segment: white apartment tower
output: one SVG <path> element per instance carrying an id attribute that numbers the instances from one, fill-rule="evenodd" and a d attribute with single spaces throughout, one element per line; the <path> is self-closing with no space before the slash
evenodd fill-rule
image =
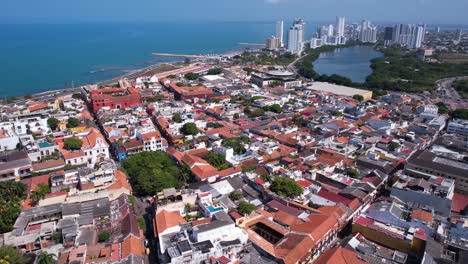
<path id="1" fill-rule="evenodd" d="M 344 34 L 345 36 L 345 17 L 337 17 L 336 19 L 335 36 L 337 39 L 338 44 L 344 44 L 346 41 Z"/>
<path id="2" fill-rule="evenodd" d="M 364 43 L 375 43 L 377 40 L 377 28 L 370 23 L 370 21 L 364 20 L 363 20 L 361 24 L 360 32 L 359 36 L 359 40 Z"/>
<path id="3" fill-rule="evenodd" d="M 279 39 L 280 47 L 283 47 L 284 45 L 283 34 L 284 36 L 284 25 L 283 21 L 277 21 L 276 26 L 276 38 Z"/>
<path id="4" fill-rule="evenodd" d="M 342 38 L 340 37 L 344 37 L 345 27 L 345 17 L 337 17 L 336 20 L 336 36 Z"/>
<path id="5" fill-rule="evenodd" d="M 288 32 L 288 48 L 287 50 L 293 54 L 297 54 L 302 52 L 304 47 L 304 30 L 305 24 L 303 20 L 301 19 L 295 19 L 292 26 L 290 28 Z"/>

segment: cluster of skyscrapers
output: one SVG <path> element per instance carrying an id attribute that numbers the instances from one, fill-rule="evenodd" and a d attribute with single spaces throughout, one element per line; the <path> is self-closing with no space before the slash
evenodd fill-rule
<path id="1" fill-rule="evenodd" d="M 345 21 L 345 17 L 337 16 L 335 24 L 324 25 L 319 28 L 310 41 L 310 48 L 316 48 L 325 45 L 338 45 L 345 44 L 348 39 L 352 39 L 357 40 L 363 43 L 377 43 L 378 28 L 369 21 L 364 19 L 361 23 L 350 24 L 346 26 Z M 288 30 L 286 39 L 284 39 L 284 21 L 278 21 L 276 25 L 276 35 L 267 39 L 266 48 L 272 50 L 277 50 L 282 49 L 293 54 L 299 54 L 304 50 L 306 41 L 304 36 L 305 32 L 305 23 L 301 18 L 296 18 Z M 426 31 L 426 25 L 402 24 L 398 24 L 392 27 L 385 27 L 384 36 L 385 45 L 393 45 L 397 44 L 403 46 L 416 49 L 421 47 L 424 40 L 424 36 Z"/>
<path id="2" fill-rule="evenodd" d="M 293 54 L 297 54 L 301 53 L 304 49 L 305 45 L 305 23 L 302 19 L 298 18 L 293 21 L 293 22 L 287 33 L 287 43 L 286 50 Z M 267 39 L 266 48 L 271 50 L 275 50 L 279 49 L 284 48 L 284 21 L 278 21 L 276 25 L 276 35 L 271 37 Z"/>
<path id="3" fill-rule="evenodd" d="M 425 34 L 426 30 L 426 25 L 422 24 L 421 25 L 409 24 L 397 24 L 392 27 L 386 27 L 384 33 L 384 44 L 388 46 L 389 45 L 399 45 L 410 48 L 421 48 L 424 41 Z"/>
<path id="4" fill-rule="evenodd" d="M 334 25 L 332 24 L 321 26 L 315 34 L 311 40 L 311 47 L 314 48 L 319 47 L 323 45 L 333 45 L 346 44 L 347 38 L 345 35 L 345 17 L 338 16 L 336 19 L 336 24 Z"/>

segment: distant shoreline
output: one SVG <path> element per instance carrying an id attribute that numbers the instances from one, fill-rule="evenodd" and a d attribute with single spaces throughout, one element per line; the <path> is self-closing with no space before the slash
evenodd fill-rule
<path id="1" fill-rule="evenodd" d="M 4 102 L 9 99 L 13 99 L 15 102 L 19 100 L 29 99 L 31 98 L 25 98 L 30 96 L 32 98 L 46 96 L 52 94 L 62 93 L 66 93 L 78 91 L 84 86 L 89 85 L 96 85 L 101 86 L 117 84 L 119 80 L 125 78 L 132 79 L 142 75 L 162 65 L 167 64 L 179 64 L 184 62 L 184 60 L 176 60 L 168 62 L 160 62 L 141 68 L 133 70 L 129 70 L 127 73 L 121 74 L 115 77 L 92 83 L 84 84 L 80 85 L 76 87 L 66 87 L 55 89 L 51 89 L 46 91 L 29 94 L 20 95 L 16 96 L 5 97 L 2 101 Z M 214 55 L 225 56 L 231 55 L 234 53 L 238 53 L 243 51 L 241 50 L 227 50 L 222 52 L 217 53 Z M 200 61 L 200 59 L 192 59 L 191 62 Z"/>

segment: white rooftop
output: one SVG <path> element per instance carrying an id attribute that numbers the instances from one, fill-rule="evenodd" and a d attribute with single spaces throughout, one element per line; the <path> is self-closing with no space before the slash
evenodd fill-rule
<path id="1" fill-rule="evenodd" d="M 370 91 L 366 90 L 358 89 L 340 85 L 333 84 L 325 82 L 313 82 L 312 86 L 307 87 L 307 89 L 326 92 L 336 94 L 338 95 L 351 96 L 368 92 Z"/>

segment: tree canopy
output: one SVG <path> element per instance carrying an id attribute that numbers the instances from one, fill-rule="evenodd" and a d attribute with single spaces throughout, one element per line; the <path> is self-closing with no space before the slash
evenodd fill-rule
<path id="1" fill-rule="evenodd" d="M 354 178 L 358 178 L 360 173 L 358 172 L 360 171 L 355 168 L 349 167 L 351 168 L 347 168 L 346 171 L 346 173 L 349 177 Z"/>
<path id="2" fill-rule="evenodd" d="M 197 80 L 200 76 L 199 74 L 195 73 L 191 73 L 193 72 L 189 73 L 188 73 L 184 75 L 184 78 L 188 80 Z"/>
<path id="3" fill-rule="evenodd" d="M 454 118 L 468 120 L 468 109 L 457 109 L 453 111 L 452 116 Z"/>
<path id="4" fill-rule="evenodd" d="M 246 136 L 242 136 L 240 137 L 229 138 L 223 139 L 222 144 L 224 147 L 228 147 L 233 148 L 235 154 L 238 155 L 244 154 L 246 152 L 246 148 L 245 150 L 244 145 L 249 143 L 250 139 Z"/>
<path id="5" fill-rule="evenodd" d="M 110 238 L 111 234 L 110 232 L 106 231 L 101 231 L 98 235 L 98 241 L 101 243 L 106 241 Z"/>
<path id="6" fill-rule="evenodd" d="M 40 264 L 52 264 L 57 262 L 55 260 L 56 256 L 56 255 L 52 253 L 43 252 L 38 256 L 37 263 Z"/>
<path id="7" fill-rule="evenodd" d="M 0 233 L 5 233 L 10 231 L 13 229 L 13 225 L 21 211 L 20 204 L 22 200 L 26 198 L 26 190 L 27 188 L 25 184 L 21 182 L 9 181 L 0 182 L 0 213 L 2 217 L 0 217 Z"/>
<path id="8" fill-rule="evenodd" d="M 303 191 L 302 187 L 292 179 L 291 178 L 283 177 L 277 177 L 272 181 L 271 190 L 278 195 L 286 197 L 295 197 L 300 195 L 304 192 Z"/>
<path id="9" fill-rule="evenodd" d="M 208 75 L 217 75 L 222 73 L 223 72 L 222 68 L 213 68 L 209 70 L 207 74 Z"/>
<path id="10" fill-rule="evenodd" d="M 13 247 L 7 246 L 3 246 L 5 247 L 0 247 L 0 263 L 22 264 L 26 262 L 25 261 L 21 252 L 21 251 Z"/>
<path id="11" fill-rule="evenodd" d="M 57 119 L 52 117 L 48 119 L 47 122 L 47 123 L 51 130 L 56 130 L 58 126 L 58 124 L 61 122 Z"/>
<path id="12" fill-rule="evenodd" d="M 64 142 L 64 148 L 68 150 L 77 150 L 81 149 L 83 143 L 80 139 L 72 137 L 71 138 L 67 138 Z"/>
<path id="13" fill-rule="evenodd" d="M 172 117 L 172 121 L 177 122 L 175 123 L 179 123 L 182 122 L 182 118 L 180 114 L 178 113 L 174 113 Z"/>
<path id="14" fill-rule="evenodd" d="M 39 183 L 37 187 L 33 192 L 32 190 L 30 197 L 33 203 L 33 204 L 37 204 L 39 201 L 39 200 L 43 199 L 46 195 L 47 194 L 51 192 L 50 188 L 48 185 L 41 183 Z"/>
<path id="15" fill-rule="evenodd" d="M 74 118 L 69 118 L 67 122 L 67 128 L 74 128 L 79 126 L 80 125 L 80 121 L 78 119 Z"/>
<path id="16" fill-rule="evenodd" d="M 219 170 L 223 170 L 229 168 L 229 164 L 226 162 L 225 157 L 224 155 L 217 153 L 213 152 L 209 152 L 204 155 L 201 157 L 214 167 Z"/>
<path id="17" fill-rule="evenodd" d="M 243 193 L 240 191 L 235 191 L 231 193 L 230 193 L 229 197 L 231 200 L 236 201 L 242 198 L 243 197 Z"/>
<path id="18" fill-rule="evenodd" d="M 195 135 L 199 133 L 197 126 L 193 123 L 188 122 L 190 123 L 185 123 L 181 129 L 181 132 L 185 135 Z"/>
<path id="19" fill-rule="evenodd" d="M 247 215 L 251 213 L 252 211 L 256 210 L 256 206 L 248 202 L 242 201 L 241 201 L 237 209 L 239 213 L 243 215 Z"/>
<path id="20" fill-rule="evenodd" d="M 352 98 L 359 101 L 360 102 L 361 102 L 365 99 L 364 98 L 363 96 L 359 94 L 354 94 Z"/>
<path id="21" fill-rule="evenodd" d="M 274 104 L 272 105 L 263 107 L 263 110 L 272 112 L 277 113 L 281 113 L 283 109 L 282 108 L 279 104 Z"/>
<path id="22" fill-rule="evenodd" d="M 468 80 L 457 80 L 459 81 L 454 81 L 452 85 L 458 92 L 462 97 L 467 98 L 468 98 Z"/>
<path id="23" fill-rule="evenodd" d="M 155 152 L 143 152 L 133 155 L 126 159 L 120 164 L 129 177 L 129 181 L 132 186 L 135 193 L 142 196 L 153 195 L 165 188 L 179 188 L 185 180 L 189 178 L 183 166 L 177 166 L 176 164 L 169 156 L 166 152 L 157 151 Z"/>

